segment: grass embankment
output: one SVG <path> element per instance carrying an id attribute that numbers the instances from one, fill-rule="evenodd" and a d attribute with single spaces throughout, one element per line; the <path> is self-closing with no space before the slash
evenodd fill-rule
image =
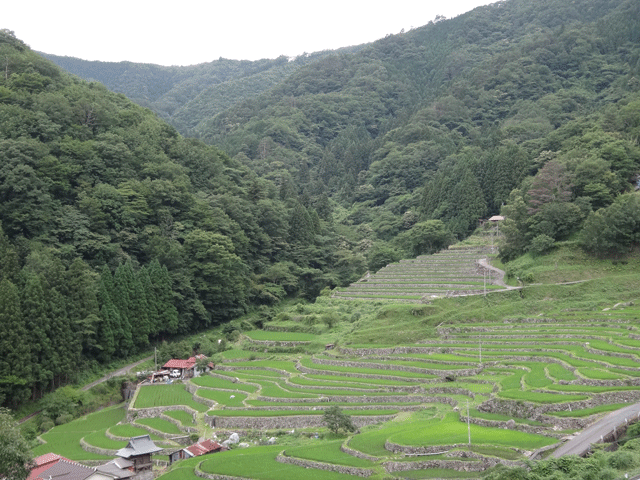
<path id="1" fill-rule="evenodd" d="M 185 405 L 192 408 L 197 411 L 204 412 L 208 410 L 208 406 L 195 401 L 191 395 L 185 390 L 185 386 L 181 384 L 173 384 L 169 385 L 161 384 L 156 385 L 149 385 L 141 387 L 134 406 L 136 408 L 146 408 L 177 405 Z"/>
<path id="2" fill-rule="evenodd" d="M 113 457 L 91 453 L 82 449 L 80 443 L 81 438 L 91 435 L 99 436 L 95 432 L 105 431 L 124 419 L 125 413 L 123 405 L 113 406 L 91 414 L 66 424 L 55 427 L 40 437 L 47 442 L 32 449 L 35 457 L 50 452 L 56 453 L 72 460 L 109 460 Z M 102 432 L 102 437 L 109 441 Z"/>

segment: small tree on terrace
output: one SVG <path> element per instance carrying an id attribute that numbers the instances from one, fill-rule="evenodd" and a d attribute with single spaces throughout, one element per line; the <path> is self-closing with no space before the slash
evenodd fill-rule
<path id="1" fill-rule="evenodd" d="M 340 430 L 344 430 L 346 432 L 354 432 L 356 429 L 355 425 L 352 423 L 350 415 L 345 414 L 339 406 L 335 405 L 324 411 L 323 420 L 328 429 L 335 434 L 338 434 Z"/>

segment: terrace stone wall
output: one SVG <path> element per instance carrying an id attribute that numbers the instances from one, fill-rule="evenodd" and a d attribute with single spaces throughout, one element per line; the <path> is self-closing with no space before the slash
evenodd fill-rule
<path id="1" fill-rule="evenodd" d="M 376 462 L 380 460 L 380 458 L 368 455 L 362 452 L 353 449 L 348 446 L 346 442 L 341 445 L 340 449 L 342 452 L 355 457 L 371 461 Z"/>
<path id="2" fill-rule="evenodd" d="M 312 427 L 320 427 L 325 426 L 323 415 L 293 415 L 291 416 L 261 417 L 237 417 L 215 416 L 207 417 L 211 427 L 216 428 L 235 429 L 259 429 L 263 430 L 290 429 Z M 392 420 L 395 416 L 396 415 L 360 416 L 352 416 L 351 419 L 353 424 L 358 427 L 384 422 Z"/>
<path id="3" fill-rule="evenodd" d="M 444 403 L 456 407 L 457 401 L 449 397 L 406 396 L 365 396 L 327 396 L 319 398 L 296 398 L 295 401 L 299 403 L 332 402 L 336 402 L 349 403 L 353 402 L 386 403 L 395 403 L 402 404 L 408 401 L 422 403 Z M 282 402 L 287 403 L 291 402 L 291 398 L 281 397 L 267 397 L 259 396 L 257 399 L 261 401 L 276 403 Z"/>
<path id="4" fill-rule="evenodd" d="M 513 400 L 494 398 L 489 399 L 478 406 L 478 410 L 486 412 L 499 413 L 518 418 L 528 418 L 540 421 L 547 420 L 554 417 L 543 416 L 545 414 L 551 412 L 573 410 L 578 410 L 596 407 L 601 405 L 621 403 L 630 403 L 640 401 L 640 391 L 623 391 L 619 392 L 611 392 L 599 394 L 594 394 L 591 398 L 586 400 L 549 404 L 539 404 L 518 400 Z M 558 424 L 561 419 L 555 420 L 552 422 Z"/>
<path id="5" fill-rule="evenodd" d="M 261 406 L 245 408 L 246 407 L 226 407 L 224 411 L 284 411 L 288 410 L 293 411 L 308 411 L 323 410 L 323 407 L 319 406 L 286 405 L 282 406 L 272 405 L 274 406 Z M 425 408 L 420 405 L 405 405 L 401 404 L 397 405 L 383 405 L 373 404 L 371 405 L 360 405 L 348 406 L 348 410 L 387 410 L 410 411 L 415 411 Z"/>
<path id="6" fill-rule="evenodd" d="M 210 480 L 252 480 L 245 477 L 233 476 L 226 475 L 220 474 L 215 474 L 203 472 L 200 467 L 203 462 L 199 462 L 196 466 L 194 470 L 195 475 L 201 478 L 204 478 Z"/>
<path id="7" fill-rule="evenodd" d="M 473 424 L 481 426 L 506 429 L 520 431 L 528 433 L 537 434 L 557 438 L 561 438 L 563 435 L 550 432 L 548 427 L 542 426 L 536 426 L 524 424 L 520 424 L 512 420 L 505 421 L 491 420 L 474 417 L 470 417 L 469 422 Z M 467 422 L 467 417 L 460 416 L 460 422 Z"/>
<path id="8" fill-rule="evenodd" d="M 217 364 L 215 368 L 216 370 L 227 371 L 233 371 L 238 369 L 247 370 L 267 370 L 276 372 L 285 375 L 285 376 L 289 374 L 287 371 L 271 367 L 267 367 L 261 366 L 260 367 L 254 366 L 230 366 Z"/>
<path id="9" fill-rule="evenodd" d="M 164 406 L 144 408 L 134 408 L 130 405 L 128 409 L 127 408 L 126 420 L 129 424 L 136 419 L 145 418 L 155 418 L 163 415 L 163 412 L 175 410 L 181 410 L 193 415 L 197 414 L 195 410 L 185 405 L 180 405 Z M 170 420 L 171 421 L 176 422 L 175 418 Z M 180 423 L 179 427 L 184 428 Z"/>
<path id="10" fill-rule="evenodd" d="M 282 452 L 276 457 L 276 461 L 280 463 L 296 465 L 305 468 L 312 468 L 321 470 L 337 472 L 342 474 L 353 475 L 361 477 L 368 477 L 375 472 L 371 469 L 340 465 L 308 460 L 299 458 L 286 456 L 286 452 Z"/>
<path id="11" fill-rule="evenodd" d="M 200 396 L 196 393 L 198 389 L 203 387 L 199 387 L 193 383 L 187 382 L 185 386 L 186 391 L 190 393 L 196 402 L 201 403 L 210 407 L 211 408 L 218 404 L 213 400 L 204 398 Z"/>
<path id="12" fill-rule="evenodd" d="M 412 462 L 394 462 L 392 461 L 383 463 L 385 470 L 389 473 L 412 470 L 433 468 L 452 469 L 457 471 L 474 472 L 482 471 L 500 464 L 511 466 L 519 466 L 523 464 L 516 462 L 510 462 L 493 458 L 484 457 L 477 461 L 447 460 L 440 459 Z"/>
<path id="13" fill-rule="evenodd" d="M 370 363 L 363 365 L 363 362 L 356 362 L 340 360 L 325 359 L 314 357 L 312 357 L 311 361 L 315 364 L 355 368 L 369 368 L 378 370 L 391 370 L 442 376 L 450 374 L 457 376 L 472 376 L 477 375 L 484 369 L 481 367 L 470 369 L 442 370 L 408 366 L 403 365 Z"/>
<path id="14" fill-rule="evenodd" d="M 245 335 L 243 339 L 257 346 L 268 347 L 290 347 L 305 346 L 310 344 L 310 341 L 284 341 L 262 340 L 256 340 L 249 337 Z"/>
<path id="15" fill-rule="evenodd" d="M 393 443 L 386 440 L 384 449 L 396 454 L 401 453 L 407 455 L 424 455 L 445 453 L 450 450 L 458 448 L 465 448 L 469 445 L 465 444 L 442 445 L 424 446 L 406 446 Z"/>

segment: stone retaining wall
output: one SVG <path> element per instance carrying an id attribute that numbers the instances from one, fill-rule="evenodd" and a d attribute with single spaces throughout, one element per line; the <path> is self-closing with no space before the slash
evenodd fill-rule
<path id="1" fill-rule="evenodd" d="M 284 341 L 262 340 L 254 340 L 244 334 L 243 339 L 257 346 L 268 347 L 290 347 L 305 346 L 310 344 L 310 341 Z"/>
<path id="2" fill-rule="evenodd" d="M 181 410 L 193 415 L 197 412 L 193 409 L 185 405 L 173 405 L 171 406 L 164 406 L 144 408 L 134 408 L 129 406 L 126 416 L 126 421 L 130 423 L 139 418 L 152 418 L 160 416 L 166 411 Z"/>
<path id="3" fill-rule="evenodd" d="M 375 379 L 391 380 L 396 381 L 411 382 L 415 382 L 415 378 L 399 377 L 400 376 L 377 374 L 366 374 L 351 372 L 341 372 L 329 370 L 324 370 L 320 368 L 312 368 L 306 367 L 298 363 L 295 368 L 302 373 L 317 374 L 336 376 L 340 376 L 356 378 Z M 438 377 L 437 381 L 442 381 Z M 429 381 L 429 379 L 425 379 L 425 381 Z"/>
<path id="4" fill-rule="evenodd" d="M 638 402 L 640 399 L 640 391 L 621 391 L 598 394 L 594 394 L 590 399 L 578 401 L 567 402 L 559 404 L 540 404 L 519 400 L 513 400 L 494 398 L 489 399 L 478 406 L 478 410 L 493 413 L 499 413 L 517 418 L 528 418 L 541 421 L 550 417 L 543 417 L 544 414 L 557 411 L 578 410 L 585 409 L 607 404 L 626 403 Z"/>
<path id="5" fill-rule="evenodd" d="M 491 420 L 474 417 L 470 417 L 468 422 L 478 425 L 487 427 L 498 428 L 520 431 L 533 434 L 537 434 L 557 438 L 563 437 L 563 435 L 550 432 L 548 427 L 540 426 L 534 426 L 525 424 L 521 424 L 514 421 L 503 421 Z M 467 422 L 467 417 L 460 416 L 460 422 Z"/>
<path id="6" fill-rule="evenodd" d="M 292 415 L 290 416 L 262 417 L 234 417 L 218 416 L 208 417 L 211 421 L 210 426 L 217 428 L 235 429 L 234 428 L 269 430 L 314 427 L 320 427 L 325 426 L 323 415 Z M 396 416 L 395 415 L 359 416 L 351 416 L 352 423 L 357 427 L 379 423 L 391 420 Z"/>
<path id="7" fill-rule="evenodd" d="M 521 466 L 523 463 L 515 462 L 510 462 L 493 458 L 484 457 L 478 461 L 444 460 L 431 460 L 412 462 L 387 462 L 383 463 L 385 470 L 389 473 L 412 470 L 435 468 L 452 469 L 457 471 L 476 472 L 482 471 L 500 464 L 511 466 Z"/>
<path id="8" fill-rule="evenodd" d="M 277 372 L 287 377 L 290 373 L 285 370 L 283 370 L 270 367 L 265 367 L 243 366 L 230 366 L 217 364 L 215 368 L 216 370 L 227 371 L 233 371 L 238 369 L 247 370 L 267 370 Z"/>
<path id="9" fill-rule="evenodd" d="M 317 406 L 287 405 L 279 406 L 270 406 L 240 407 L 227 407 L 223 410 L 228 411 L 283 411 L 290 410 L 301 411 L 324 410 L 323 406 Z M 422 409 L 423 407 L 419 405 L 405 405 L 401 404 L 397 405 L 381 405 L 374 404 L 370 405 L 359 405 L 349 406 L 349 410 L 387 410 L 410 411 L 414 411 Z"/>
<path id="10" fill-rule="evenodd" d="M 368 402 L 371 403 L 396 403 L 400 404 L 408 402 L 429 403 L 442 403 L 450 405 L 455 408 L 457 401 L 449 397 L 406 396 L 327 396 L 319 398 L 298 398 L 294 400 L 299 403 L 329 402 L 354 403 Z M 267 397 L 259 396 L 257 399 L 261 401 L 276 403 L 290 403 L 291 399 L 283 397 Z"/>
<path id="11" fill-rule="evenodd" d="M 204 478 L 210 480 L 252 480 L 244 477 L 233 476 L 218 474 L 207 473 L 202 471 L 200 467 L 203 462 L 199 462 L 196 466 L 194 470 L 195 475 L 201 478 Z"/>
<path id="12" fill-rule="evenodd" d="M 312 356 L 311 360 L 314 364 L 356 368 L 366 368 L 384 370 L 392 370 L 443 376 L 450 374 L 454 374 L 456 376 L 472 376 L 477 375 L 482 371 L 482 367 L 470 369 L 442 370 L 391 364 L 387 364 L 367 363 L 339 360 L 323 359 Z"/>
<path id="13" fill-rule="evenodd" d="M 361 477 L 368 477 L 375 472 L 371 469 L 325 463 L 323 462 L 314 461 L 292 457 L 288 457 L 284 451 L 276 457 L 276 461 L 280 463 L 296 465 L 305 468 L 311 468 L 328 471 L 337 472 L 342 474 L 353 475 Z"/>
<path id="14" fill-rule="evenodd" d="M 423 446 L 405 446 L 393 443 L 386 440 L 384 449 L 396 454 L 402 453 L 406 455 L 435 454 L 444 453 L 450 450 L 458 448 L 465 448 L 469 446 L 466 444 L 443 445 Z"/>
<path id="15" fill-rule="evenodd" d="M 341 445 L 340 449 L 342 452 L 355 457 L 371 461 L 376 462 L 380 460 L 380 458 L 368 455 L 362 452 L 352 449 L 345 442 Z"/>

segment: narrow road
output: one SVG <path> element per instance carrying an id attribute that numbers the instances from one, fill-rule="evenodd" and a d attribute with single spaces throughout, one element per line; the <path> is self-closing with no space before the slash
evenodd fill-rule
<path id="1" fill-rule="evenodd" d="M 94 386 L 104 382 L 113 377 L 122 376 L 128 374 L 132 369 L 140 364 L 153 358 L 153 356 L 150 356 L 138 361 L 128 365 L 108 374 L 101 378 L 81 388 L 84 391 L 88 390 Z"/>
<path id="2" fill-rule="evenodd" d="M 147 361 L 153 358 L 153 356 L 150 356 L 143 359 L 128 365 L 108 374 L 97 380 L 86 385 L 81 388 L 82 391 L 86 391 L 94 386 L 104 382 L 113 377 L 125 375 L 131 371 L 135 367 L 146 361 Z M 40 413 L 40 411 L 36 411 L 29 415 L 18 420 L 18 423 L 21 424 Z"/>
<path id="3" fill-rule="evenodd" d="M 583 455 L 587 453 L 591 445 L 602 441 L 601 438 L 605 438 L 616 430 L 618 430 L 629 422 L 638 420 L 640 416 L 640 403 L 636 403 L 610 413 L 605 417 L 590 426 L 575 437 L 567 442 L 552 453 L 553 457 L 558 458 L 564 455 Z"/>

